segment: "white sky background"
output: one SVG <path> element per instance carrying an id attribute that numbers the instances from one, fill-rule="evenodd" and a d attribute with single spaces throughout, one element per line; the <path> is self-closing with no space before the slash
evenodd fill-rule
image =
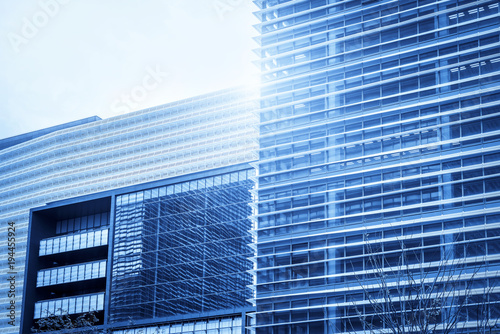
<path id="1" fill-rule="evenodd" d="M 237 85 L 256 84 L 258 69 L 250 62 L 257 57 L 250 51 L 258 46 L 251 38 L 258 34 L 252 25 L 258 22 L 252 12 L 256 9 L 250 0 L 0 0 L 0 139 L 95 115 L 105 118 Z M 160 72 L 153 77 L 150 72 Z"/>

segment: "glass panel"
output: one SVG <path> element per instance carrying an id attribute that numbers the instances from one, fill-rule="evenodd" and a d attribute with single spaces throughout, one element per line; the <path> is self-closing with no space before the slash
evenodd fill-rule
<path id="1" fill-rule="evenodd" d="M 138 320 L 192 313 L 208 312 L 250 306 L 246 300 L 252 296 L 247 286 L 253 281 L 247 270 L 251 269 L 251 263 L 245 259 L 253 252 L 248 245 L 251 240 L 247 231 L 251 228 L 251 222 L 248 218 L 252 211 L 248 204 L 251 200 L 250 190 L 254 185 L 253 181 L 242 178 L 240 173 L 232 173 L 174 185 L 175 193 L 169 192 L 169 187 L 159 202 L 144 201 L 133 204 L 117 205 L 116 211 L 127 210 L 127 216 L 117 216 L 115 222 L 115 235 L 110 313 L 111 321 L 127 321 L 131 317 Z M 215 186 L 210 183 L 210 179 L 215 179 Z M 324 196 L 317 195 L 323 201 Z M 153 212 L 155 219 L 150 217 Z"/>

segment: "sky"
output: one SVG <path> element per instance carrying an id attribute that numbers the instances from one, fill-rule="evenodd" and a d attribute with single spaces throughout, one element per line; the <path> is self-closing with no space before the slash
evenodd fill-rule
<path id="1" fill-rule="evenodd" d="M 258 47 L 252 37 L 258 33 L 252 26 L 258 22 L 252 13 L 256 9 L 250 0 L 46 0 L 22 1 L 0 0 L 0 139 L 95 115 L 106 118 L 238 85 L 255 85 L 258 81 L 258 68 L 251 62 L 257 58 L 252 50 Z"/>

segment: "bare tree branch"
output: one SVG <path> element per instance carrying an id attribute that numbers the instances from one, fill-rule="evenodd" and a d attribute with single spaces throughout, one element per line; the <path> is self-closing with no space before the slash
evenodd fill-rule
<path id="1" fill-rule="evenodd" d="M 342 330 L 335 332 L 362 333 L 383 333 L 402 334 L 419 333 L 423 334 L 488 333 L 500 333 L 500 327 L 498 322 L 500 302 L 495 291 L 494 277 L 498 276 L 498 272 L 487 271 L 485 256 L 467 256 L 469 244 L 462 249 L 464 254 L 456 254 L 457 236 L 451 241 L 439 247 L 438 260 L 425 262 L 423 258 L 423 245 L 408 247 L 404 238 L 399 241 L 400 249 L 390 252 L 383 252 L 381 248 L 377 250 L 372 248 L 375 242 L 370 242 L 366 234 L 364 247 L 365 265 L 364 270 L 356 268 L 351 261 L 352 272 L 365 298 L 350 301 L 352 311 L 345 321 Z M 485 254 L 484 252 L 472 250 L 470 254 Z M 396 263 L 394 255 L 400 253 Z M 356 317 L 351 316 L 355 313 Z"/>

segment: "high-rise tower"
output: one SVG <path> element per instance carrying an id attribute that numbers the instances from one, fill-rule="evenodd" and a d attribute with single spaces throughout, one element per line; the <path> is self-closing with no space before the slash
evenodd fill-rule
<path id="1" fill-rule="evenodd" d="M 491 295 L 498 286 L 500 217 L 500 31 L 499 5 L 497 1 L 421 1 L 257 0 L 262 77 L 260 123 L 260 159 L 258 165 L 258 213 L 256 217 L 256 333 L 339 333 L 391 327 L 385 314 L 401 310 L 377 307 L 383 300 L 372 302 L 377 290 L 385 286 L 380 281 L 400 270 L 399 279 L 385 283 L 394 298 L 402 298 L 400 292 L 408 292 L 409 280 L 402 272 L 406 271 L 420 283 L 432 281 L 445 268 L 457 283 L 453 289 L 464 298 L 454 301 L 430 295 L 421 299 L 444 303 L 431 322 L 445 324 L 452 321 L 448 316 L 461 305 L 457 326 L 471 333 L 477 325 L 477 306 L 490 305 L 489 318 L 498 319 L 498 297 Z"/>

